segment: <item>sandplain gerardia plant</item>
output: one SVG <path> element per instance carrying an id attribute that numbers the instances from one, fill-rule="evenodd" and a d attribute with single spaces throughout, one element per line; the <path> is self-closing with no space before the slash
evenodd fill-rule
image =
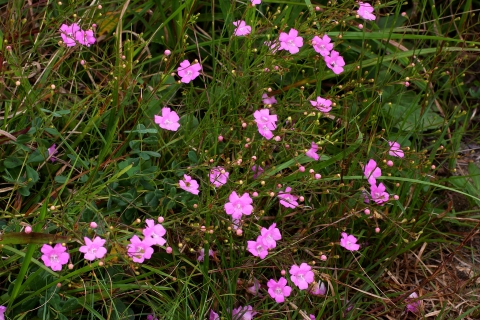
<path id="1" fill-rule="evenodd" d="M 2 265 L 1 269 L 0 318 L 79 319 L 314 319 L 414 318 L 430 315 L 448 319 L 479 314 L 471 279 L 454 291 L 445 279 L 436 280 L 453 258 L 444 251 L 460 254 L 470 236 L 459 238 L 446 225 L 470 231 L 477 219 L 447 200 L 459 194 L 474 207 L 480 205 L 475 165 L 467 167 L 472 177 L 447 178 L 445 173 L 456 168 L 456 155 L 466 131 L 471 128 L 478 84 L 472 76 L 479 50 L 472 1 L 457 1 L 453 10 L 450 4 L 434 5 L 430 2 L 370 1 L 202 1 L 58 2 L 23 6 L 8 2 L 2 9 L 5 16 L 15 11 L 17 18 L 1 20 L 2 82 L 0 120 L 0 189 Z"/>

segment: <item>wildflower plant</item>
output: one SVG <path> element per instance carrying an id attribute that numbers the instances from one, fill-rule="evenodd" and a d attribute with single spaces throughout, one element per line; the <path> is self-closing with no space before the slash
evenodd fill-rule
<path id="1" fill-rule="evenodd" d="M 0 298 L 0 318 L 81 319 L 91 317 L 102 319 L 298 319 L 387 317 L 400 318 L 432 314 L 453 319 L 476 313 L 474 277 L 467 279 L 470 296 L 450 288 L 455 279 L 437 281 L 437 275 L 454 277 L 444 268 L 455 267 L 452 256 L 476 265 L 473 247 L 465 245 L 474 238 L 475 208 L 480 204 L 478 170 L 474 159 L 463 159 L 478 139 L 476 108 L 479 87 L 474 72 L 478 67 L 479 38 L 471 0 L 450 3 L 375 1 L 164 1 L 90 3 L 83 0 L 10 8 L 16 19 L 0 20 L 0 73 L 3 81 L 0 96 L 0 240 L 3 292 Z"/>

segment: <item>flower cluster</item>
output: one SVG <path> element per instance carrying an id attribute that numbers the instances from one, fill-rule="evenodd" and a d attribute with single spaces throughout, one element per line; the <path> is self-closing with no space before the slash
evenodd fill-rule
<path id="1" fill-rule="evenodd" d="M 268 254 L 268 249 L 272 249 L 276 247 L 276 241 L 281 240 L 281 235 L 280 230 L 276 227 L 276 223 L 274 223 L 268 228 L 262 228 L 259 235 L 255 241 L 247 241 L 247 248 L 250 253 L 255 256 L 261 258 L 259 259 L 264 259 Z"/>
<path id="2" fill-rule="evenodd" d="M 85 46 L 89 47 L 96 42 L 96 38 L 95 38 L 93 30 L 82 30 L 77 23 L 74 23 L 70 25 L 62 24 L 59 30 L 61 34 L 62 39 L 64 43 L 67 47 L 72 47 L 79 43 Z"/>

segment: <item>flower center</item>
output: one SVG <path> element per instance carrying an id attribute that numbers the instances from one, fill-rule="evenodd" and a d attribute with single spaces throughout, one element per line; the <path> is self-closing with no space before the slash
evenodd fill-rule
<path id="1" fill-rule="evenodd" d="M 262 252 L 263 250 L 263 246 L 261 245 L 257 245 L 257 247 L 256 248 L 258 253 Z"/>
<path id="2" fill-rule="evenodd" d="M 281 295 L 282 293 L 282 289 L 278 287 L 275 289 L 276 296 L 277 295 Z"/>
<path id="3" fill-rule="evenodd" d="M 169 119 L 167 119 L 163 122 L 168 125 L 172 123 Z"/>
<path id="4" fill-rule="evenodd" d="M 295 276 L 301 281 L 304 281 L 304 274 L 299 274 Z"/>
<path id="5" fill-rule="evenodd" d="M 58 255 L 57 254 L 53 254 L 51 255 L 50 256 L 50 261 L 56 263 L 58 263 L 59 262 L 58 257 Z"/>
<path id="6" fill-rule="evenodd" d="M 241 210 L 242 208 L 242 206 L 239 202 L 238 204 L 237 202 L 236 209 Z"/>
<path id="7" fill-rule="evenodd" d="M 97 249 L 96 248 L 92 248 L 88 250 L 89 253 L 95 255 L 97 251 Z"/>
<path id="8" fill-rule="evenodd" d="M 291 39 L 287 41 L 288 45 L 291 46 L 295 46 L 294 41 Z"/>
<path id="9" fill-rule="evenodd" d="M 262 118 L 261 116 L 261 120 L 264 122 L 268 122 L 269 119 L 267 117 L 263 116 Z"/>

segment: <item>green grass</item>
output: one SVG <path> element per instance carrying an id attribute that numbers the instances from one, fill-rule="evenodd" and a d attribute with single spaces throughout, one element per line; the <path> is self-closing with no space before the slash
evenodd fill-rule
<path id="1" fill-rule="evenodd" d="M 478 162 L 462 167 L 461 143 L 480 143 L 475 111 L 478 103 L 479 35 L 477 0 L 458 0 L 434 6 L 432 0 L 410 2 L 384 1 L 374 4 L 377 20 L 371 23 L 355 17 L 358 6 L 355 1 L 266 1 L 252 8 L 249 1 L 137 1 L 96 3 L 80 1 L 50 2 L 30 5 L 21 1 L 1 1 L 1 15 L 15 18 L 0 20 L 1 87 L 0 92 L 0 216 L 2 256 L 0 264 L 0 305 L 7 306 L 6 319 L 146 319 L 150 313 L 161 319 L 206 319 L 211 308 L 228 320 L 234 307 L 250 305 L 259 313 L 253 319 L 307 319 L 310 313 L 321 319 L 435 318 L 440 319 L 475 318 L 480 315 L 474 295 L 478 294 L 478 245 L 472 232 L 477 227 L 480 183 Z M 167 244 L 156 249 L 151 259 L 140 265 L 127 256 L 126 246 L 133 235 L 141 235 L 147 219 L 156 219 L 164 216 Z M 363 191 L 370 189 L 361 169 L 371 158 L 378 162 L 391 200 L 383 206 L 364 203 Z M 241 236 L 237 235 L 223 207 L 231 192 L 260 194 L 253 198 L 254 214 L 244 217 Z M 314 296 L 299 290 L 289 279 L 290 266 L 306 261 L 329 290 L 325 296 Z M 277 141 L 264 139 L 258 132 L 252 114 L 263 107 L 262 95 L 268 92 L 279 101 L 268 109 L 278 116 Z M 339 76 L 330 71 L 311 45 L 311 38 L 328 34 L 347 64 Z M 60 45 L 60 25 L 74 22 L 87 29 L 95 22 L 97 42 L 90 47 Z M 247 243 L 275 221 L 283 237 L 262 261 L 246 251 Z M 66 244 L 73 267 L 54 272 L 42 263 L 40 248 L 46 242 Z M 272 52 L 264 43 L 291 29 L 297 29 L 305 44 L 295 56 L 285 51 Z M 108 255 L 88 264 L 79 250 L 85 236 L 92 238 L 95 234 L 107 240 Z M 278 304 L 268 295 L 266 282 L 280 278 L 284 269 L 293 291 L 284 304 Z M 199 60 L 204 71 L 190 84 L 182 84 L 175 72 L 183 60 Z M 161 129 L 153 120 L 165 105 L 179 113 L 181 126 L 176 132 Z M 305 201 L 291 210 L 279 205 L 278 192 L 288 186 Z M 207 177 L 212 167 L 223 166 L 230 174 L 228 184 L 215 189 Z M 185 173 L 200 183 L 200 194 L 196 197 L 177 186 Z M 328 116 L 316 111 L 309 102 L 318 96 L 331 99 L 335 104 Z M 356 253 L 339 246 L 342 231 L 356 236 L 362 248 Z M 405 313 L 406 297 L 416 291 L 423 302 L 418 315 Z M 233 21 L 244 20 L 253 27 L 250 36 L 235 38 Z M 388 141 L 400 142 L 406 158 L 388 156 Z M 320 145 L 318 162 L 304 155 L 313 140 Z M 255 278 L 261 282 L 260 297 L 246 292 Z M 214 249 L 215 255 L 198 263 L 198 250 Z M 260 164 L 266 171 L 256 180 L 250 167 Z M 56 143 L 55 163 L 48 158 L 48 148 Z M 458 267 L 473 271 L 459 281 Z M 28 235 L 22 231 L 29 224 L 35 233 Z M 92 220 L 99 224 L 95 232 L 88 227 Z M 309 170 L 323 175 L 317 180 Z"/>

